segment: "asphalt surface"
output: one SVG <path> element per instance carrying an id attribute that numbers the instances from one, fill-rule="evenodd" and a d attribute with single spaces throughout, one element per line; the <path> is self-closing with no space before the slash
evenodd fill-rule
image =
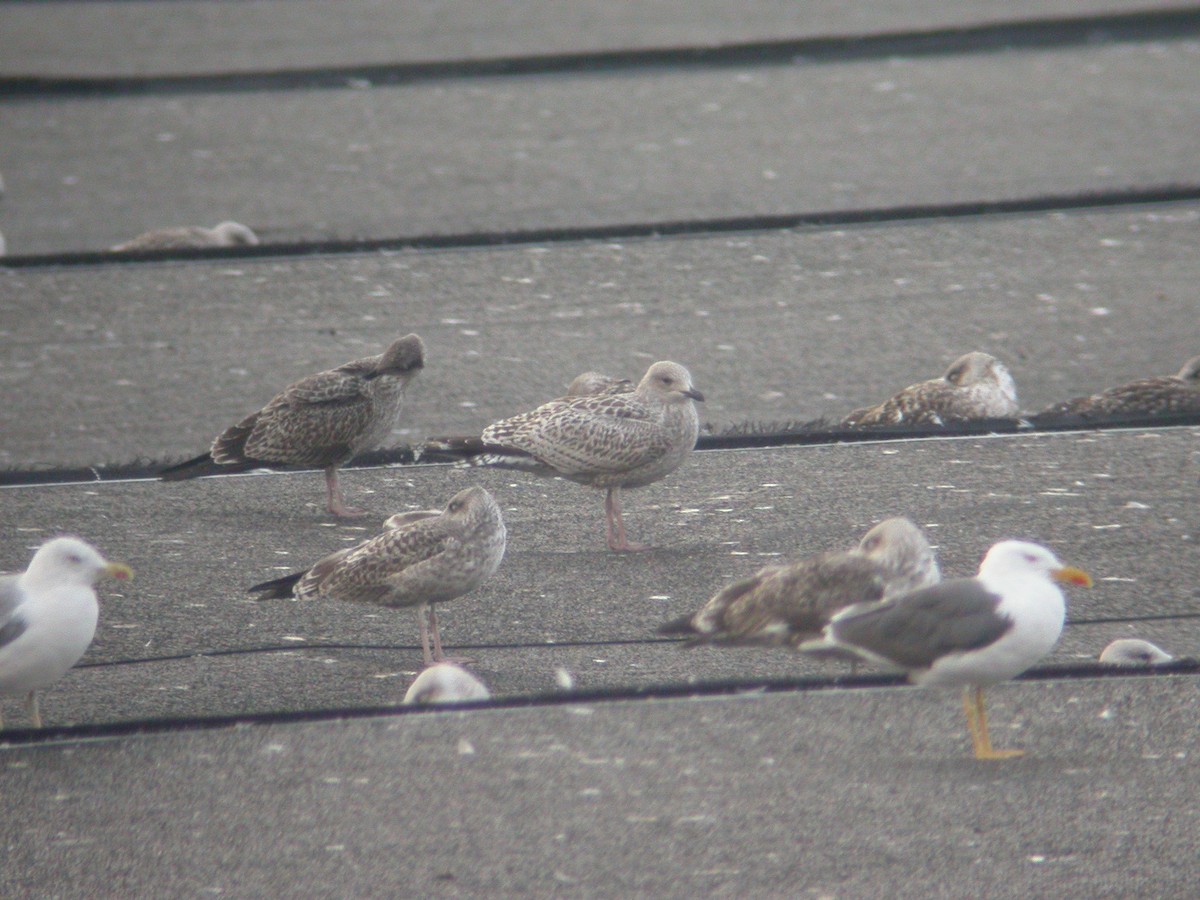
<path id="1" fill-rule="evenodd" d="M 77 532 L 138 571 L 131 584 L 103 584 L 100 629 L 84 660 L 43 697 L 44 732 L 30 731 L 17 702 L 4 709 L 0 896 L 336 896 L 1193 897 L 1199 876 L 1195 754 L 1200 644 L 1200 422 L 1183 426 L 698 452 L 664 482 L 626 494 L 627 527 L 655 550 L 622 556 L 604 550 L 602 495 L 574 484 L 510 473 L 424 465 L 346 471 L 347 498 L 373 514 L 352 524 L 328 518 L 319 473 L 0 487 L 0 569 L 19 569 L 46 536 Z M 296 377 L 372 352 L 408 330 L 423 335 L 430 355 L 395 440 L 466 432 L 552 397 L 585 368 L 636 378 L 654 359 L 675 358 L 691 369 L 712 429 L 836 418 L 983 348 L 1010 364 L 1024 411 L 1140 376 L 1169 373 L 1200 350 L 1196 325 L 1197 46 L 1192 36 L 1105 39 L 1100 17 L 1136 3 L 878 4 L 555 4 L 504 14 L 483 4 L 420 5 L 398 18 L 386 3 L 175 3 L 0 4 L 0 226 L 19 265 L 0 269 L 0 466 L 12 472 L 184 458 Z M 676 647 L 654 629 L 763 565 L 854 543 L 872 523 L 899 513 L 925 527 L 948 575 L 969 574 L 995 539 L 1034 538 L 1094 576 L 1094 588 L 1069 592 L 1070 625 L 1043 668 L 988 691 L 994 738 L 1028 756 L 1002 765 L 971 760 L 959 697 L 809 662 L 784 651 Z M 481 709 L 429 713 L 395 707 L 420 666 L 414 613 L 336 604 L 252 600 L 245 588 L 372 535 L 391 512 L 441 505 L 470 482 L 495 493 L 510 529 L 508 553 L 495 577 L 440 612 L 444 637 L 499 698 Z M 637 63 L 519 77 L 473 77 L 463 61 L 862 36 L 916 49 L 919 31 L 1013 24 L 1014 44 L 764 65 Z M 259 256 L 79 264 L 60 254 L 99 249 L 154 225 L 211 223 L 244 220 L 265 238 Z M 695 237 L 528 240 L 508 246 L 291 256 L 297 241 L 520 234 L 523 230 L 695 222 Z M 190 77 L 432 62 L 450 76 L 342 88 L 209 86 Z M 1186 660 L 1162 673 L 1101 676 L 1090 664 L 1109 640 L 1137 635 Z M 752 217 L 865 210 L 864 223 L 773 230 Z M 1082 17 L 1089 41 L 1060 41 L 1034 19 Z M 1012 200 L 1012 215 L 948 216 L 947 204 Z M 1120 194 L 1165 186 L 1177 202 L 1122 204 Z M 182 76 L 175 87 L 92 81 L 110 76 Z M 1090 192 L 1114 194 L 1102 209 L 1063 200 Z"/>

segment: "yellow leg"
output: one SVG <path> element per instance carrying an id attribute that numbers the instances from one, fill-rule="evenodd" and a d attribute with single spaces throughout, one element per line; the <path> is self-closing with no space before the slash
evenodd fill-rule
<path id="1" fill-rule="evenodd" d="M 988 730 L 982 687 L 966 688 L 964 695 L 964 705 L 967 711 L 968 725 L 971 730 L 976 759 L 998 760 L 1023 756 L 1024 750 L 998 750 L 992 747 Z"/>

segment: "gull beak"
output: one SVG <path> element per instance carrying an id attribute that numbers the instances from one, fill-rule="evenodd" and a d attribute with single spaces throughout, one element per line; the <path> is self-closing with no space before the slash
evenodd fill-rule
<path id="1" fill-rule="evenodd" d="M 1091 578 L 1087 573 L 1080 569 L 1071 566 L 1067 566 L 1053 572 L 1052 577 L 1055 581 L 1087 587 L 1091 587 L 1093 583 Z"/>
<path id="2" fill-rule="evenodd" d="M 690 389 L 680 392 L 685 396 L 697 402 L 704 402 L 705 399 L 703 394 L 693 388 L 688 388 Z"/>
<path id="3" fill-rule="evenodd" d="M 122 563 L 109 562 L 103 569 L 104 574 L 108 575 L 118 580 L 128 580 L 133 578 L 133 571 L 129 566 Z"/>

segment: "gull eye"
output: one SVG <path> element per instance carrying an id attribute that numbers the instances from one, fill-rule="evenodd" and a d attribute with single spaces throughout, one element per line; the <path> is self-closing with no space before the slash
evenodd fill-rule
<path id="1" fill-rule="evenodd" d="M 68 561 L 73 564 L 78 565 L 82 565 L 83 561 L 82 557 L 79 555 L 74 553 L 68 554 Z"/>
<path id="2" fill-rule="evenodd" d="M 448 506 L 448 511 L 452 512 L 456 512 L 462 509 L 463 505 L 462 501 L 454 500 Z"/>

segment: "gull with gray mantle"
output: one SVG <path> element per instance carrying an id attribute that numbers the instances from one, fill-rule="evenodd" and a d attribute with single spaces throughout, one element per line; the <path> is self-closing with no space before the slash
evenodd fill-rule
<path id="1" fill-rule="evenodd" d="M 1007 367 L 995 357 L 983 352 L 975 351 L 961 356 L 950 365 L 941 377 L 910 385 L 876 406 L 854 410 L 840 423 L 845 427 L 866 427 L 904 424 L 915 425 L 941 425 L 951 422 L 987 418 L 1011 418 L 1018 412 L 1015 383 Z"/>
<path id="2" fill-rule="evenodd" d="M 662 634 L 686 636 L 685 647 L 703 644 L 774 646 L 795 646 L 818 637 L 835 613 L 854 604 L 880 600 L 938 583 L 941 577 L 936 557 L 922 531 L 906 517 L 889 518 L 870 529 L 855 548 L 847 551 L 830 551 L 789 564 L 769 566 L 724 588 L 696 612 L 664 624 L 657 630 Z"/>
<path id="3" fill-rule="evenodd" d="M 833 616 L 821 639 L 804 643 L 797 649 L 823 654 L 831 648 L 857 654 L 868 661 L 907 671 L 911 682 L 925 686 L 963 686 L 963 701 L 976 758 L 996 760 L 1022 755 L 1022 751 L 994 749 L 990 741 L 983 695 L 984 687 L 1017 676 L 1049 653 L 1060 636 L 1065 617 L 1065 598 L 1055 582 L 1089 586 L 1092 580 L 1080 569 L 1063 565 L 1049 549 L 1033 543 L 1009 540 L 994 544 L 985 557 L 976 577 L 953 579 L 881 602 L 852 606 Z"/>
<path id="4" fill-rule="evenodd" d="M 24 573 L 0 577 L 0 698 L 25 694 L 27 711 L 34 727 L 43 727 L 37 694 L 62 677 L 83 655 L 94 637 L 99 611 L 94 585 L 102 575 L 124 580 L 132 577 L 132 570 L 125 564 L 106 561 L 94 547 L 75 537 L 58 537 L 38 548 Z"/>
<path id="5" fill-rule="evenodd" d="M 425 666 L 444 660 L 434 604 L 455 599 L 471 591 L 497 570 L 505 552 L 506 532 L 500 509 L 489 492 L 476 485 L 456 494 L 442 511 L 418 511 L 391 518 L 388 527 L 380 534 L 356 546 L 330 554 L 309 569 L 255 585 L 248 591 L 263 594 L 262 599 L 292 597 L 298 600 L 318 599 L 373 604 L 388 607 L 416 607 Z"/>
<path id="6" fill-rule="evenodd" d="M 621 513 L 620 490 L 652 484 L 676 470 L 694 449 L 700 428 L 695 402 L 705 399 L 694 387 L 688 370 L 676 362 L 660 361 L 652 364 L 635 389 L 626 393 L 603 385 L 600 392 L 554 399 L 532 411 L 488 425 L 479 438 L 453 438 L 430 440 L 429 447 L 451 451 L 472 466 L 492 466 L 530 472 L 541 476 L 560 477 L 606 491 L 605 505 L 608 547 L 615 552 L 648 549 L 628 541 Z"/>
<path id="7" fill-rule="evenodd" d="M 382 354 L 355 360 L 294 382 L 273 398 L 266 406 L 225 430 L 213 441 L 210 452 L 161 471 L 160 478 L 169 481 L 276 466 L 323 467 L 326 483 L 326 503 L 329 513 L 340 517 L 365 515 L 365 511 L 346 504 L 338 479 L 338 469 L 358 453 L 379 447 L 388 439 L 399 420 L 407 385 L 424 367 L 425 351 L 421 337 L 411 333 L 393 342 Z"/>

